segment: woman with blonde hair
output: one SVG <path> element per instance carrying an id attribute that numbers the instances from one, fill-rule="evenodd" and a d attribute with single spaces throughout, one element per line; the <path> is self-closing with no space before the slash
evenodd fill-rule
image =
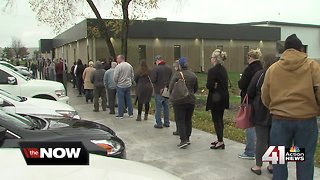
<path id="1" fill-rule="evenodd" d="M 86 102 L 87 104 L 90 99 L 91 103 L 93 102 L 93 92 L 94 86 L 92 82 L 91 84 L 91 80 L 90 80 L 92 72 L 96 69 L 94 68 L 93 67 L 93 61 L 90 61 L 89 64 L 90 65 L 86 68 L 85 69 L 82 76 L 84 81 L 84 87 Z"/>
<path id="2" fill-rule="evenodd" d="M 212 142 L 210 149 L 225 149 L 225 145 L 223 139 L 223 133 L 224 125 L 223 120 L 224 110 L 229 108 L 229 103 L 228 80 L 228 75 L 226 70 L 223 64 L 227 57 L 227 54 L 219 49 L 216 49 L 212 54 L 211 58 L 211 62 L 213 67 L 208 70 L 207 80 L 206 87 L 209 91 L 207 98 L 206 111 L 210 110 L 211 112 L 212 119 L 217 136 L 217 140 Z"/>
<path id="3" fill-rule="evenodd" d="M 261 175 L 261 169 L 263 164 L 262 157 L 266 151 L 269 145 L 269 141 L 271 125 L 272 120 L 271 115 L 267 107 L 264 106 L 261 99 L 261 88 L 264 81 L 265 74 L 267 70 L 271 65 L 277 61 L 277 57 L 273 54 L 266 54 L 263 59 L 263 69 L 256 72 L 251 81 L 248 87 L 247 92 L 248 97 L 252 102 L 252 122 L 255 128 L 256 134 L 256 149 L 255 153 L 256 159 L 256 165 L 250 169 L 252 172 L 258 175 Z M 272 166 L 270 163 L 267 169 L 272 174 Z"/>
<path id="4" fill-rule="evenodd" d="M 247 93 L 247 89 L 249 85 L 251 80 L 256 72 L 262 69 L 262 65 L 260 61 L 260 56 L 261 58 L 262 54 L 259 48 L 255 49 L 251 49 L 248 53 L 247 58 L 248 65 L 244 70 L 240 79 L 238 82 L 238 87 L 240 88 L 241 92 L 240 97 L 241 95 L 241 102 L 242 102 Z M 255 159 L 255 137 L 256 137 L 254 128 L 252 127 L 245 130 L 246 134 L 246 144 L 245 151 L 237 156 L 240 157 L 238 158 L 253 160 Z M 251 104 L 251 102 L 249 99 L 249 104 Z"/>

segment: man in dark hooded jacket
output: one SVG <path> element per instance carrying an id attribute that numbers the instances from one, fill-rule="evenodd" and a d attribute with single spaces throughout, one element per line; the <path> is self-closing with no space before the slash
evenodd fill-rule
<path id="1" fill-rule="evenodd" d="M 98 60 L 95 64 L 95 66 L 96 70 L 92 72 L 91 81 L 94 85 L 94 93 L 93 91 L 94 97 L 94 112 L 98 112 L 99 110 L 99 97 L 101 97 L 102 101 L 102 110 L 105 111 L 106 111 L 106 102 L 107 104 L 106 93 L 103 79 L 104 77 L 105 71 L 102 67 L 102 63 L 99 61 Z"/>

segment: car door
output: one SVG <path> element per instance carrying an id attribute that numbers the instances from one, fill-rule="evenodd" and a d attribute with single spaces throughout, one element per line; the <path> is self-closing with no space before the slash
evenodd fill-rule
<path id="1" fill-rule="evenodd" d="M 20 96 L 20 85 L 17 78 L 14 76 L 8 73 L 2 69 L 0 69 L 0 89 L 2 89 L 14 95 L 19 96 Z M 9 80 L 14 80 L 17 82 L 10 84 L 9 84 Z"/>

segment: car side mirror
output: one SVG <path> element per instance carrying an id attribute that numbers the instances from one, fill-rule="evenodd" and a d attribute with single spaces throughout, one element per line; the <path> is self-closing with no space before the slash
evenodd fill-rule
<path id="1" fill-rule="evenodd" d="M 2 142 L 5 138 L 6 130 L 7 129 L 1 126 L 0 127 L 0 142 Z"/>
<path id="2" fill-rule="evenodd" d="M 8 84 L 12 85 L 16 85 L 17 83 L 17 81 L 15 77 L 8 77 Z"/>

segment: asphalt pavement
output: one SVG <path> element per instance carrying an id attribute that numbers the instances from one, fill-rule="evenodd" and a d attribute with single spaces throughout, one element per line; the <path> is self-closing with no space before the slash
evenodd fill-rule
<path id="1" fill-rule="evenodd" d="M 191 138 L 191 144 L 185 149 L 178 149 L 177 145 L 180 141 L 178 136 L 171 135 L 175 128 L 175 123 L 171 122 L 170 128 L 157 129 L 153 127 L 155 120 L 153 115 L 149 115 L 149 120 L 143 120 L 139 122 L 135 120 L 137 113 L 136 109 L 134 112 L 134 118 L 130 118 L 126 113 L 123 119 L 116 119 L 114 115 L 109 115 L 109 109 L 103 112 L 100 105 L 100 112 L 93 112 L 93 103 L 85 103 L 85 97 L 77 97 L 78 91 L 71 87 L 70 82 L 68 85 L 68 96 L 71 98 L 69 104 L 77 110 L 83 119 L 94 121 L 104 124 L 113 129 L 116 133 L 126 144 L 127 159 L 144 163 L 155 166 L 179 177 L 185 180 L 207 180 L 211 179 L 218 180 L 254 180 L 259 179 L 264 180 L 272 178 L 272 175 L 267 172 L 267 163 L 264 163 L 261 176 L 253 174 L 249 169 L 255 164 L 255 160 L 246 160 L 238 158 L 238 154 L 243 152 L 245 145 L 228 139 L 224 139 L 226 146 L 225 150 L 210 150 L 210 142 L 217 137 L 214 134 L 209 133 L 193 128 Z M 295 163 L 289 163 L 289 179 L 296 179 L 295 172 Z M 314 179 L 320 179 L 320 169 L 315 167 L 315 174 Z"/>

